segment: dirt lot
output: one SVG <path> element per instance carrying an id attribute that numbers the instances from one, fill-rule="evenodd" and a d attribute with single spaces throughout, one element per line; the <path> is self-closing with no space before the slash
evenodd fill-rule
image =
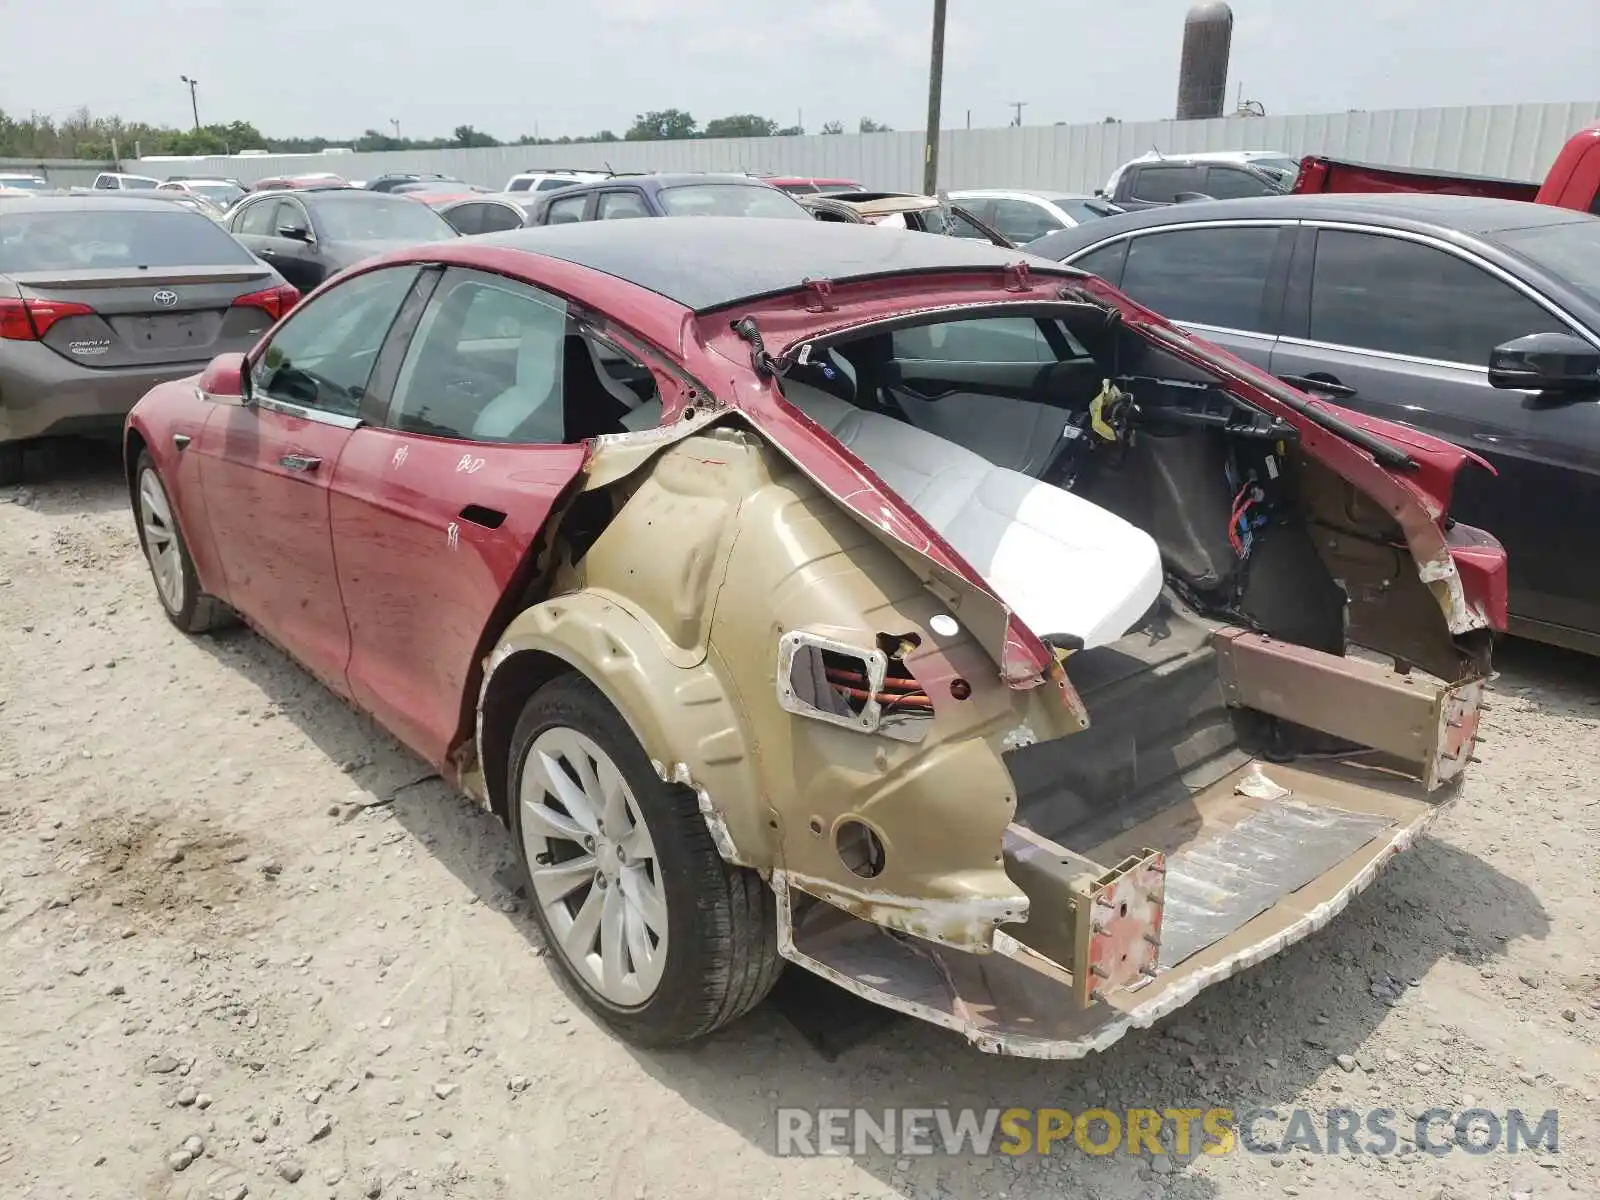
<path id="1" fill-rule="evenodd" d="M 1600 927 L 1600 663 L 1517 644 L 1503 652 L 1479 764 L 1436 829 L 1323 934 L 1204 996 L 1175 1019 L 1082 1063 L 1041 1064 L 984 1057 L 942 1031 L 897 1019 L 853 1029 L 857 1006 L 793 993 L 692 1052 L 641 1054 L 606 1036 L 558 986 L 520 901 L 503 830 L 251 633 L 183 638 L 161 617 L 111 460 L 90 455 L 54 480 L 0 495 L 0 1198 L 308 1196 L 929 1198 L 1339 1196 L 1600 1196 Z M 1425 1109 L 1559 1110 L 1559 1154 L 1232 1155 L 1184 1160 L 1088 1156 L 1067 1143 L 1048 1157 L 775 1156 L 777 1106 L 1273 1107 L 1277 1110 L 1394 1107 L 1402 1135 Z"/>

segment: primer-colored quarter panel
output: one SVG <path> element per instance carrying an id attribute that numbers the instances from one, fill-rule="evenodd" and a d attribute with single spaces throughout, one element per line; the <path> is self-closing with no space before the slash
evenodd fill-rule
<path id="1" fill-rule="evenodd" d="M 744 866 L 764 866 L 772 861 L 773 843 L 741 714 L 710 660 L 687 666 L 673 662 L 671 646 L 659 631 L 611 595 L 591 590 L 566 594 L 527 609 L 510 623 L 490 657 L 483 682 L 486 696 L 497 674 L 521 654 L 551 655 L 591 680 L 623 717 L 663 777 L 692 787 L 724 858 Z"/>

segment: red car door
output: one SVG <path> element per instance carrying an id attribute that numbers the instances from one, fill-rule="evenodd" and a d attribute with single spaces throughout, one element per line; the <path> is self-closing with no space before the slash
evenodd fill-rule
<path id="1" fill-rule="evenodd" d="M 557 499 L 579 475 L 587 456 L 585 438 L 608 430 L 615 399 L 604 392 L 560 299 L 516 281 L 467 269 L 446 271 L 420 319 L 395 382 L 387 427 L 358 429 L 339 461 L 332 500 L 332 533 L 353 648 L 347 673 L 353 698 L 424 758 L 441 764 L 475 705 L 475 660 L 491 623 Z"/>
<path id="2" fill-rule="evenodd" d="M 329 490 L 339 461 L 359 423 L 357 412 L 374 360 L 418 269 L 400 266 L 357 277 L 294 312 L 249 359 L 249 404 L 216 406 L 195 444 L 208 516 L 231 603 L 332 689 L 348 696 L 345 675 L 351 642 L 338 586 L 330 523 Z"/>

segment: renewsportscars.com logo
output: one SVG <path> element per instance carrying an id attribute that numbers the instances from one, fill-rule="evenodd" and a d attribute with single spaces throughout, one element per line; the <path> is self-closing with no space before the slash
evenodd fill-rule
<path id="1" fill-rule="evenodd" d="M 1272 1156 L 1292 1152 L 1333 1155 L 1466 1154 L 1518 1153 L 1536 1149 L 1552 1155 L 1559 1152 L 1558 1111 L 1552 1109 L 1536 1115 L 1517 1110 L 1432 1108 L 1413 1119 L 1391 1108 L 1325 1110 L 1249 1108 L 1090 1109 L 1075 1113 L 1067 1109 L 1017 1107 L 1005 1109 L 904 1108 L 873 1110 L 849 1108 L 778 1108 L 775 1151 L 779 1156 L 866 1155 L 877 1153 L 893 1156 L 936 1155 L 965 1156 L 1049 1154 L 1218 1156 L 1239 1152 Z"/>

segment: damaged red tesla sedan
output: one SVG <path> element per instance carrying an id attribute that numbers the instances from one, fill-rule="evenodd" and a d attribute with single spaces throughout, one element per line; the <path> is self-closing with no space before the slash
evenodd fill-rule
<path id="1" fill-rule="evenodd" d="M 1492 634 L 1505 623 L 1505 557 L 1491 536 L 1449 521 L 1450 488 L 1471 457 L 1448 444 L 1314 401 L 1170 325 L 1087 274 L 990 245 L 854 225 L 710 219 L 574 224 L 408 250 L 365 263 L 313 293 L 254 348 L 146 395 L 126 426 L 129 491 L 161 604 L 180 629 L 199 633 L 239 615 L 505 821 L 529 874 L 531 906 L 557 963 L 598 1017 L 644 1045 L 688 1041 L 759 1003 L 786 960 L 998 1052 L 1064 1058 L 1096 1050 L 1323 925 L 1432 820 L 1471 756 Z"/>

